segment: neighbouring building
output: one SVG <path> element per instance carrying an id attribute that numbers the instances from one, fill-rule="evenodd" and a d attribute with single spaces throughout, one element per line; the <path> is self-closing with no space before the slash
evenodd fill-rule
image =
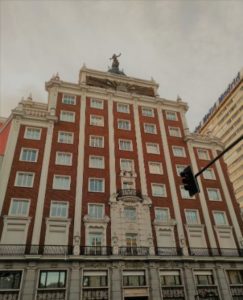
<path id="1" fill-rule="evenodd" d="M 228 146 L 238 138 L 243 135 L 243 68 L 241 70 L 229 85 L 224 93 L 220 96 L 218 100 L 205 116 L 200 124 L 195 130 L 201 134 L 208 135 L 212 135 L 220 138 L 225 145 Z M 243 212 L 243 140 L 230 151 L 224 155 L 224 158 L 228 168 L 228 172 L 234 188 L 236 198 Z"/>
<path id="2" fill-rule="evenodd" d="M 224 161 L 220 159 L 198 179 L 201 192 L 192 198 L 183 188 L 179 174 L 187 165 L 191 165 L 196 173 L 224 148 L 220 140 L 189 132 L 185 116 L 188 106 L 180 99 L 173 101 L 161 98 L 157 92 L 158 84 L 152 81 L 129 77 L 119 70 L 114 58 L 112 69 L 107 72 L 92 70 L 83 66 L 80 71 L 78 83 L 65 82 L 57 75 L 47 82 L 48 103 L 35 102 L 31 97 L 20 102 L 0 128 L 1 157 L 0 178 L 0 299 L 42 300 L 46 299 L 62 299 L 159 300 L 206 299 L 243 300 L 243 225 Z"/>

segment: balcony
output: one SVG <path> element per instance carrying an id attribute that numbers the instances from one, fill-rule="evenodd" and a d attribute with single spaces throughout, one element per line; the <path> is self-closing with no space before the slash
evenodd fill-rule
<path id="1" fill-rule="evenodd" d="M 84 300 L 97 299 L 108 300 L 109 298 L 108 293 L 108 289 L 106 288 L 83 288 L 83 295 L 82 299 Z"/>
<path id="2" fill-rule="evenodd" d="M 12 245 L 14 244 L 8 245 L 1 245 L 0 243 L 0 256 L 4 256 L 33 255 L 71 255 L 72 253 L 72 246 L 68 245 Z"/>
<path id="3" fill-rule="evenodd" d="M 119 250 L 119 254 L 123 256 L 145 256 L 149 255 L 149 248 L 147 247 L 120 247 Z"/>
<path id="4" fill-rule="evenodd" d="M 118 196 L 117 196 L 118 198 L 125 197 L 137 197 L 141 199 L 142 199 L 142 196 L 141 191 L 134 189 L 119 189 L 117 192 Z"/>
<path id="5" fill-rule="evenodd" d="M 162 286 L 162 291 L 163 299 L 172 299 L 170 300 L 176 299 L 180 300 L 185 299 L 185 297 L 184 288 L 181 286 L 172 286 L 168 287 L 166 286 Z"/>
<path id="6" fill-rule="evenodd" d="M 161 256 L 181 256 L 182 254 L 182 250 L 181 248 L 171 247 L 157 247 L 156 250 L 156 255 Z"/>
<path id="7" fill-rule="evenodd" d="M 204 285 L 206 286 L 198 286 L 197 289 L 198 296 L 197 294 L 198 299 L 216 300 L 217 300 L 221 299 L 219 297 L 218 290 L 216 286 Z"/>
<path id="8" fill-rule="evenodd" d="M 243 249 L 231 248 L 233 249 L 225 248 L 191 248 L 190 246 L 189 251 L 189 255 L 192 256 L 218 256 L 237 257 L 243 257 Z"/>
<path id="9" fill-rule="evenodd" d="M 66 299 L 65 296 L 66 293 L 65 290 L 57 289 L 53 289 L 49 290 L 38 290 L 36 299 L 39 300 L 53 299 L 54 300 L 64 300 Z"/>
<path id="10" fill-rule="evenodd" d="M 80 249 L 80 254 L 82 255 L 103 256 L 112 255 L 112 247 L 100 246 L 81 246 Z"/>
<path id="11" fill-rule="evenodd" d="M 9 300 L 18 300 L 19 298 L 19 292 L 17 291 L 2 291 L 4 290 L 0 291 L 0 299 L 3 300 L 1 299 L 6 300 L 4 299 Z"/>
<path id="12" fill-rule="evenodd" d="M 233 299 L 243 299 L 243 289 L 243 285 L 239 285 L 237 286 L 230 286 L 230 289 Z M 242 298 L 240 298 L 241 296 Z"/>

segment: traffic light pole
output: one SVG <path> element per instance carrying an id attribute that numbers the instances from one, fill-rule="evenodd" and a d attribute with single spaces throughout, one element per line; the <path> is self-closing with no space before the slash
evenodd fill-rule
<path id="1" fill-rule="evenodd" d="M 238 139 L 231 144 L 223 151 L 216 157 L 207 165 L 196 174 L 195 173 L 195 178 L 199 176 L 201 174 L 209 167 L 213 164 L 221 157 L 232 148 L 242 140 L 243 140 L 243 135 L 241 135 Z"/>

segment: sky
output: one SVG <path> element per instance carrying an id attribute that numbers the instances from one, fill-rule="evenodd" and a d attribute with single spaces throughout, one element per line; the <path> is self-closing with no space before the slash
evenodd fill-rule
<path id="1" fill-rule="evenodd" d="M 31 92 L 34 101 L 47 102 L 47 93 L 45 89 L 45 84 L 55 73 L 59 73 L 61 80 L 77 83 L 79 71 L 84 63 L 88 68 L 106 71 L 111 64 L 110 58 L 113 53 L 123 53 L 119 59 L 121 68 L 128 76 L 151 80 L 151 76 L 159 85 L 159 97 L 171 100 L 176 100 L 178 94 L 189 106 L 187 117 L 189 128 L 193 130 L 243 66 L 243 1 L 206 0 L 200 1 L 127 0 L 120 1 L 116 0 L 67 1 L 51 0 L 14 0 L 8 1 L 0 0 L 0 116 L 8 117 L 22 97 L 27 98 Z"/>

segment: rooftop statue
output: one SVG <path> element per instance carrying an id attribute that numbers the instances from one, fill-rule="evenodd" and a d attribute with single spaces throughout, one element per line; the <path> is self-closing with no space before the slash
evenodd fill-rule
<path id="1" fill-rule="evenodd" d="M 117 58 L 121 56 L 121 52 L 119 55 L 113 54 L 113 56 L 109 59 L 114 61 L 112 61 L 112 65 L 111 69 L 108 70 L 108 72 L 114 73 L 118 74 L 125 75 L 124 72 L 119 70 L 119 62 Z"/>

